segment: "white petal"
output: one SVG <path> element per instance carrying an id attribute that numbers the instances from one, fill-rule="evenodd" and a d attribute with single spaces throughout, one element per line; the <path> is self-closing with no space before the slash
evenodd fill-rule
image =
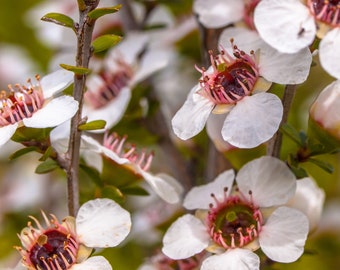
<path id="1" fill-rule="evenodd" d="M 88 121 L 101 120 L 105 120 L 106 122 L 105 128 L 100 130 L 95 130 L 92 132 L 103 132 L 107 129 L 111 128 L 120 121 L 124 114 L 131 98 L 131 89 L 125 86 L 120 92 L 117 97 L 102 108 L 94 109 L 85 104 L 83 108 L 83 116 L 88 116 Z"/>
<path id="2" fill-rule="evenodd" d="M 155 176 L 151 174 L 140 169 L 139 172 L 155 192 L 158 195 L 164 200 L 167 202 L 172 204 L 177 203 L 180 201 L 180 193 L 178 192 L 178 188 L 177 188 L 179 184 L 175 185 L 172 185 L 174 180 L 175 182 L 176 180 L 172 178 L 171 182 L 166 181 L 172 177 L 168 176 L 165 178 L 159 176 Z"/>
<path id="3" fill-rule="evenodd" d="M 296 192 L 293 198 L 288 202 L 287 206 L 297 209 L 304 213 L 308 217 L 309 221 L 309 225 L 310 231 L 313 231 L 317 226 L 320 220 L 321 214 L 322 214 L 323 206 L 325 198 L 325 192 L 317 186 L 317 184 L 310 178 L 304 178 L 297 181 L 297 185 Z"/>
<path id="4" fill-rule="evenodd" d="M 320 62 L 323 68 L 332 76 L 338 79 L 340 79 L 340 28 L 336 28 L 327 33 L 321 41 L 319 47 L 319 52 Z"/>
<path id="5" fill-rule="evenodd" d="M 254 14 L 254 23 L 259 33 L 263 40 L 276 49 L 285 53 L 294 53 L 309 46 L 315 38 L 316 28 L 314 19 L 307 7 L 298 0 L 287 0 L 283 1 L 279 0 L 262 0 L 255 9 Z"/>
<path id="6" fill-rule="evenodd" d="M 232 249 L 222 254 L 216 255 L 211 256 L 204 260 L 201 267 L 201 270 L 222 270 L 220 269 L 227 270 L 259 270 L 260 261 L 258 256 L 250 250 L 236 248 L 238 249 Z"/>
<path id="7" fill-rule="evenodd" d="M 8 142 L 12 136 L 15 132 L 18 127 L 18 125 L 16 122 L 15 124 L 9 125 L 2 127 L 0 127 L 0 146 L 1 146 Z"/>
<path id="8" fill-rule="evenodd" d="M 283 110 L 281 100 L 276 95 L 267 93 L 260 93 L 252 96 L 247 96 L 237 103 L 236 105 L 227 116 L 222 129 L 222 135 L 224 140 L 236 147 L 243 148 L 253 148 L 269 140 L 275 133 L 278 129 L 282 118 Z"/>
<path id="9" fill-rule="evenodd" d="M 214 106 L 212 102 L 198 94 L 192 91 L 183 105 L 175 115 L 172 120 L 172 125 L 174 133 L 182 140 L 186 140 L 196 135 L 202 131 L 209 116 Z M 193 88 L 197 90 L 197 86 Z"/>
<path id="10" fill-rule="evenodd" d="M 68 148 L 70 132 L 70 121 L 68 120 L 53 129 L 50 133 L 50 138 L 51 144 L 55 150 L 59 153 L 66 153 Z"/>
<path id="11" fill-rule="evenodd" d="M 269 156 L 265 156 L 249 162 L 241 168 L 236 177 L 236 181 L 240 191 L 247 195 L 249 191 L 252 191 L 252 196 L 256 205 L 263 207 L 269 207 L 286 203 L 294 195 L 296 188 L 296 178 L 285 163 L 278 159 Z"/>
<path id="12" fill-rule="evenodd" d="M 83 262 L 82 263 L 73 265 L 70 269 L 71 270 L 112 270 L 112 268 L 109 262 L 102 256 L 94 256 L 89 258 Z"/>
<path id="13" fill-rule="evenodd" d="M 273 212 L 260 232 L 259 241 L 263 252 L 271 259 L 275 261 L 286 263 L 295 261 L 302 255 L 308 232 L 308 220 L 306 216 L 299 211 L 288 207 L 280 207 Z"/>
<path id="14" fill-rule="evenodd" d="M 203 224 L 201 221 L 192 215 L 186 214 L 175 221 L 169 228 L 165 234 L 163 240 L 163 245 L 162 252 L 167 256 L 175 260 L 188 258 L 200 252 L 208 246 L 209 240 L 210 238 L 207 232 L 207 228 Z"/>
<path id="15" fill-rule="evenodd" d="M 234 179 L 235 175 L 233 170 L 228 170 L 218 175 L 214 181 L 210 183 L 192 188 L 187 194 L 184 200 L 183 206 L 186 208 L 191 210 L 196 209 L 209 209 L 209 204 L 211 203 L 216 204 L 211 196 L 212 192 L 215 195 L 217 200 L 223 201 L 224 198 L 230 194 Z M 227 187 L 227 191 L 225 190 Z"/>
<path id="16" fill-rule="evenodd" d="M 269 46 L 263 43 L 262 48 L 260 51 L 260 56 L 259 71 L 261 75 L 267 80 L 273 82 L 281 84 L 299 84 L 304 82 L 307 78 L 309 74 L 310 68 L 312 61 L 312 55 L 309 48 L 302 48 L 299 52 L 295 53 L 281 53 Z M 296 61 L 297 58 L 300 61 Z"/>
<path id="17" fill-rule="evenodd" d="M 154 49 L 146 52 L 144 56 L 142 58 L 138 70 L 132 80 L 131 84 L 134 85 L 142 81 L 154 73 L 165 67 L 169 63 L 170 57 L 170 52 L 165 50 L 158 50 Z"/>
<path id="18" fill-rule="evenodd" d="M 83 243 L 89 247 L 114 247 L 124 240 L 130 231 L 131 225 L 131 220 L 129 212 L 128 212 L 112 200 L 108 199 L 96 199 L 87 202 L 81 206 L 76 218 L 76 225 L 77 235 L 81 243 Z"/>
<path id="19" fill-rule="evenodd" d="M 63 69 L 60 69 L 43 77 L 40 82 L 43 92 L 44 98 L 47 99 L 60 92 L 66 88 L 72 83 L 73 83 L 74 77 L 74 73 Z"/>
<path id="20" fill-rule="evenodd" d="M 223 114 L 211 114 L 208 119 L 207 121 L 206 128 L 207 134 L 214 144 L 217 150 L 221 152 L 225 152 L 234 148 L 236 148 L 230 144 L 223 139 L 221 132 L 225 119 L 225 115 Z"/>
<path id="21" fill-rule="evenodd" d="M 196 14 L 198 14 L 199 21 L 207 28 L 218 28 L 239 21 L 243 17 L 243 13 L 244 5 L 243 1 L 235 0 L 196 0 L 194 2 L 193 9 Z"/>
<path id="22" fill-rule="evenodd" d="M 53 99 L 49 102 L 41 109 L 36 112 L 29 118 L 24 118 L 23 121 L 24 125 L 28 127 L 39 128 L 53 127 L 58 125 L 68 120 L 74 116 L 78 109 L 78 103 L 73 97 L 64 95 Z"/>

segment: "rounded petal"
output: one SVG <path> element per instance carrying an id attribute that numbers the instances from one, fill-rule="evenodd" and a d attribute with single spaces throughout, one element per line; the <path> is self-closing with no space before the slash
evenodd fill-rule
<path id="1" fill-rule="evenodd" d="M 276 49 L 284 53 L 294 53 L 309 46 L 313 41 L 315 36 L 316 30 L 315 22 L 307 7 L 298 0 L 262 0 L 255 9 L 254 14 L 254 21 L 256 28 L 263 40 Z"/>
<path id="2" fill-rule="evenodd" d="M 131 88 L 126 87 L 121 89 L 120 93 L 116 96 L 117 97 L 102 108 L 94 109 L 85 104 L 83 108 L 83 115 L 88 117 L 88 121 L 101 120 L 105 120 L 106 122 L 105 128 L 100 130 L 95 130 L 91 132 L 103 132 L 106 130 L 111 128 L 120 121 L 124 114 L 131 98 Z"/>
<path id="3" fill-rule="evenodd" d="M 182 140 L 186 140 L 196 135 L 202 131 L 209 116 L 214 106 L 212 102 L 193 91 L 192 90 L 187 99 L 183 105 L 175 115 L 172 120 L 172 125 L 174 133 Z M 193 89 L 197 89 L 196 85 Z"/>
<path id="4" fill-rule="evenodd" d="M 218 175 L 214 181 L 210 183 L 192 188 L 187 194 L 184 200 L 183 206 L 186 208 L 191 210 L 196 209 L 209 209 L 209 204 L 213 203 L 215 206 L 215 203 L 211 196 L 213 193 L 216 197 L 216 199 L 221 201 L 224 199 L 225 195 L 229 196 L 233 184 L 235 175 L 233 170 L 228 170 Z"/>
<path id="5" fill-rule="evenodd" d="M 112 247 L 116 246 L 124 240 L 130 231 L 131 227 L 131 222 L 130 213 L 128 212 L 112 200 L 108 199 L 96 199 L 87 202 L 81 206 L 76 218 L 76 228 L 79 241 L 89 247 Z"/>
<path id="6" fill-rule="evenodd" d="M 24 125 L 28 127 L 39 128 L 53 127 L 58 125 L 68 120 L 74 116 L 78 109 L 78 103 L 73 97 L 64 95 L 53 99 L 49 102 L 42 108 L 36 112 L 29 118 L 24 118 L 23 121 Z"/>
<path id="7" fill-rule="evenodd" d="M 179 183 L 173 178 L 169 176 L 161 175 L 155 176 L 151 174 L 140 169 L 139 172 L 155 192 L 160 197 L 167 202 L 172 204 L 177 203 L 179 202 L 181 197 L 180 198 L 181 193 L 179 189 Z"/>
<path id="8" fill-rule="evenodd" d="M 224 140 L 236 147 L 243 148 L 253 148 L 269 140 L 275 133 L 278 129 L 281 121 L 282 120 L 283 108 L 281 101 L 276 95 L 267 93 L 260 93 L 252 96 L 248 96 L 239 101 L 227 116 L 222 129 L 222 135 Z"/>
<path id="9" fill-rule="evenodd" d="M 288 202 L 287 206 L 297 209 L 304 213 L 308 217 L 309 221 L 309 225 L 310 231 L 313 231 L 317 226 L 320 220 L 321 214 L 322 214 L 323 206 L 325 198 L 325 192 L 317 186 L 314 180 L 310 178 L 304 178 L 297 181 L 297 186 L 295 196 Z"/>
<path id="10" fill-rule="evenodd" d="M 102 256 L 95 256 L 91 257 L 79 264 L 76 264 L 71 267 L 70 270 L 112 270 L 112 268 L 109 262 Z"/>
<path id="11" fill-rule="evenodd" d="M 236 177 L 236 181 L 240 191 L 246 195 L 251 190 L 254 202 L 257 206 L 264 207 L 269 207 L 286 203 L 289 199 L 293 197 L 296 189 L 296 178 L 285 163 L 278 159 L 269 156 L 265 156 L 249 162 L 241 168 Z"/>
<path id="12" fill-rule="evenodd" d="M 221 114 L 211 114 L 207 121 L 206 128 L 207 134 L 214 144 L 217 150 L 221 152 L 225 152 L 229 150 L 234 149 L 235 147 L 231 145 L 223 139 L 221 132 L 225 119 L 225 115 Z"/>
<path id="13" fill-rule="evenodd" d="M 192 215 L 186 214 L 175 221 L 169 228 L 165 234 L 163 240 L 163 245 L 162 252 L 167 256 L 175 260 L 188 258 L 204 250 L 208 246 L 210 238 L 207 232 L 207 228 L 203 224 L 201 221 Z"/>
<path id="14" fill-rule="evenodd" d="M 340 79 L 340 28 L 336 28 L 327 33 L 321 41 L 319 47 L 319 52 L 320 62 L 323 68 L 332 76 L 338 79 Z"/>
<path id="15" fill-rule="evenodd" d="M 264 253 L 272 260 L 285 263 L 294 262 L 302 255 L 308 232 L 308 218 L 301 212 L 292 208 L 286 207 L 280 207 L 274 211 L 262 228 L 259 237 L 260 246 Z"/>
<path id="16" fill-rule="evenodd" d="M 66 153 L 68 148 L 70 132 L 70 121 L 68 120 L 54 128 L 50 133 L 50 140 L 51 144 L 55 150 L 59 153 Z"/>
<path id="17" fill-rule="evenodd" d="M 60 69 L 43 77 L 40 82 L 43 91 L 43 95 L 45 99 L 47 99 L 51 97 L 55 94 L 59 93 L 66 88 L 72 83 L 73 83 L 74 77 L 74 73 L 63 69 Z"/>
<path id="18" fill-rule="evenodd" d="M 216 255 L 211 256 L 204 260 L 201 267 L 201 270 L 221 270 L 219 269 L 228 270 L 252 270 L 259 269 L 260 263 L 260 259 L 256 254 L 249 250 L 236 248 L 237 249 L 232 249 L 222 254 Z"/>
<path id="19" fill-rule="evenodd" d="M 207 28 L 219 28 L 238 21 L 242 19 L 243 15 L 244 4 L 243 1 L 235 0 L 195 0 L 193 7 L 194 13 L 196 13 L 200 22 Z"/>
<path id="20" fill-rule="evenodd" d="M 15 132 L 18 127 L 18 123 L 14 123 L 16 124 L 7 125 L 7 126 L 0 127 L 0 146 L 1 146 L 7 143 Z"/>

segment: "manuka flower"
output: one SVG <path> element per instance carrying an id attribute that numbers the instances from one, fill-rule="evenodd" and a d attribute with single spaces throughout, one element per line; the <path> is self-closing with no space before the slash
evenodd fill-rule
<path id="1" fill-rule="evenodd" d="M 241 148 L 253 148 L 270 139 L 278 129 L 282 116 L 282 105 L 280 99 L 275 95 L 263 92 L 268 90 L 272 82 L 283 84 L 295 84 L 303 82 L 307 77 L 312 58 L 310 53 L 307 49 L 302 51 L 297 55 L 281 54 L 264 43 L 255 32 L 244 29 L 233 29 L 225 30 L 221 36 L 220 43 L 226 45 L 216 57 L 211 54 L 211 67 L 207 70 L 203 68 L 197 68 L 202 74 L 199 84 L 194 87 L 189 94 L 184 104 L 172 119 L 172 126 L 175 133 L 179 138 L 186 140 L 196 135 L 203 129 L 210 114 L 226 114 L 221 133 L 224 140 L 234 146 Z M 233 41 L 226 42 L 227 36 L 236 36 L 236 33 L 240 33 L 235 40 L 241 44 L 237 47 Z M 295 61 L 298 56 L 300 61 Z"/>
<path id="2" fill-rule="evenodd" d="M 44 77 L 40 80 L 39 76 L 36 76 L 37 84 L 35 85 L 28 79 L 28 85 L 22 85 L 8 86 L 10 93 L 3 91 L 0 95 L 0 145 L 5 144 L 15 132 L 17 128 L 23 126 L 35 128 L 43 128 L 56 126 L 71 118 L 76 112 L 78 108 L 78 102 L 70 96 L 63 95 L 56 97 L 52 96 L 59 93 L 73 82 L 73 73 L 63 70 L 58 70 Z"/>
<path id="3" fill-rule="evenodd" d="M 337 0 L 308 0 L 304 1 L 296 0 L 288 0 L 284 1 L 278 0 L 262 0 L 255 9 L 254 18 L 255 25 L 262 38 L 270 45 L 282 52 L 287 53 L 293 53 L 298 51 L 311 45 L 315 37 L 322 39 L 319 46 L 319 54 L 322 67 L 331 75 L 340 80 L 340 2 Z"/>
<path id="4" fill-rule="evenodd" d="M 124 114 L 131 97 L 131 91 L 137 83 L 145 79 L 153 73 L 166 66 L 168 59 L 168 55 L 165 51 L 156 49 L 147 50 L 147 44 L 148 38 L 146 35 L 134 33 L 125 37 L 123 41 L 111 50 L 104 61 L 102 70 L 97 74 L 89 77 L 87 81 L 87 92 L 85 93 L 84 116 L 88 117 L 89 121 L 101 119 L 106 121 L 106 129 L 110 128 L 118 122 Z"/>
<path id="5" fill-rule="evenodd" d="M 108 199 L 95 199 L 84 204 L 80 208 L 76 218 L 69 216 L 64 219 L 60 222 L 53 214 L 50 219 L 42 212 L 46 225 L 45 229 L 36 218 L 30 217 L 36 224 L 35 228 L 30 221 L 27 227 L 23 229 L 19 236 L 22 243 L 22 247 L 16 247 L 22 256 L 22 265 L 17 265 L 16 270 L 23 269 L 36 270 L 34 269 L 45 270 L 69 269 L 76 270 L 110 270 L 112 269 L 108 261 L 103 256 L 94 256 L 89 258 L 93 248 L 104 248 L 116 246 L 124 240 L 129 233 L 131 225 L 130 214 L 113 201 Z"/>
<path id="6" fill-rule="evenodd" d="M 162 174 L 154 175 L 148 172 L 153 158 L 153 153 L 148 153 L 144 150 L 138 153 L 135 146 L 125 144 L 126 139 L 127 137 L 120 138 L 116 133 L 109 135 L 106 132 L 104 139 L 103 145 L 100 144 L 92 138 L 85 135 L 82 136 L 82 141 L 85 148 L 94 152 L 102 155 L 117 164 L 125 167 L 141 177 L 148 183 L 155 193 L 168 203 L 176 203 L 180 201 L 182 190 L 182 186 L 175 179 L 168 175 Z M 99 164 L 98 160 L 95 156 L 91 155 L 91 163 Z M 100 161 L 102 156 L 98 156 Z"/>
<path id="7" fill-rule="evenodd" d="M 193 188 L 184 199 L 184 207 L 190 210 L 197 209 L 196 216 L 187 214 L 179 218 L 170 226 L 163 239 L 163 253 L 173 259 L 182 259 L 187 258 L 206 250 L 214 254 L 203 261 L 200 270 L 220 270 L 259 269 L 259 257 L 253 252 L 259 248 L 272 260 L 286 263 L 295 261 L 302 255 L 306 238 L 308 233 L 308 219 L 303 213 L 297 210 L 283 205 L 294 196 L 296 188 L 296 177 L 282 161 L 271 157 L 262 157 L 248 163 L 241 168 L 236 177 L 237 188 L 233 188 L 234 172 L 229 170 L 222 173 L 211 183 Z"/>

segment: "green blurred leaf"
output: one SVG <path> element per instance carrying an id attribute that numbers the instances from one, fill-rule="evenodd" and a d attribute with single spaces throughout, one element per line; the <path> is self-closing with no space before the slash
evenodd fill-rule
<path id="1" fill-rule="evenodd" d="M 118 11 L 119 11 L 122 6 L 120 3 L 119 5 L 118 5 L 111 7 L 99 8 L 95 9 L 88 13 L 88 17 L 91 19 L 95 20 L 105 15 L 114 13 Z"/>
<path id="2" fill-rule="evenodd" d="M 74 26 L 74 22 L 73 19 L 66 15 L 59 13 L 48 13 L 41 18 L 41 20 L 54 23 L 59 25 L 67 27 L 72 29 L 75 30 Z"/>
<path id="3" fill-rule="evenodd" d="M 116 187 L 112 185 L 106 185 L 102 190 L 102 197 L 113 199 L 115 201 L 119 203 L 122 203 L 125 199 L 125 198 L 122 192 Z"/>
<path id="4" fill-rule="evenodd" d="M 90 69 L 82 67 L 78 67 L 70 65 L 64 64 L 60 64 L 60 66 L 66 70 L 70 71 L 78 75 L 85 75 L 90 73 L 91 71 Z"/>
<path id="5" fill-rule="evenodd" d="M 329 173 L 333 173 L 334 171 L 334 167 L 329 163 L 325 161 L 313 158 L 310 158 L 308 161 L 316 165 L 325 171 Z"/>
<path id="6" fill-rule="evenodd" d="M 53 128 L 46 128 L 44 129 L 36 128 L 20 127 L 22 128 L 18 128 L 15 133 L 11 138 L 13 141 L 21 143 L 31 141 L 43 141 L 48 138 L 49 134 L 52 129 Z"/>
<path id="7" fill-rule="evenodd" d="M 47 159 L 47 160 L 43 162 L 38 165 L 35 171 L 35 173 L 40 174 L 42 174 L 50 172 L 58 168 L 59 168 L 59 166 L 57 162 L 51 159 Z"/>
<path id="8" fill-rule="evenodd" d="M 107 50 L 108 49 L 115 45 L 119 42 L 121 41 L 122 37 L 115 35 L 104 35 L 99 37 L 92 42 L 92 46 L 94 50 L 94 53 L 96 53 Z"/>
<path id="9" fill-rule="evenodd" d="M 39 151 L 39 148 L 35 147 L 36 146 L 32 146 L 30 147 L 26 147 L 19 150 L 15 152 L 9 156 L 9 160 L 13 160 L 28 153 L 35 151 Z"/>
<path id="10" fill-rule="evenodd" d="M 84 164 L 80 164 L 80 169 L 84 171 L 89 177 L 96 185 L 102 187 L 103 185 L 103 181 L 102 183 L 101 177 L 99 173 L 95 168 L 91 167 L 88 166 Z"/>
<path id="11" fill-rule="evenodd" d="M 122 193 L 129 195 L 146 196 L 150 195 L 148 191 L 147 191 L 143 188 L 139 186 L 134 185 L 132 186 L 121 187 L 120 189 Z"/>
<path id="12" fill-rule="evenodd" d="M 294 127 L 287 123 L 285 123 L 280 127 L 280 131 L 286 135 L 299 145 L 303 147 L 305 146 L 302 141 L 303 139 L 303 137 Z"/>
<path id="13" fill-rule="evenodd" d="M 101 120 L 94 120 L 96 121 L 92 121 L 78 126 L 78 129 L 83 131 L 86 130 L 96 130 L 105 128 L 106 122 L 107 121 Z"/>
<path id="14" fill-rule="evenodd" d="M 45 152 L 39 160 L 40 161 L 46 161 L 48 157 L 49 158 L 53 152 L 53 149 L 50 145 L 46 150 Z"/>

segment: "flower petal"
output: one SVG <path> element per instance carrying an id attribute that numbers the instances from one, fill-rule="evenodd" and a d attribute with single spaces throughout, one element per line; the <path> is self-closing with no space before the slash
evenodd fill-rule
<path id="1" fill-rule="evenodd" d="M 23 121 L 24 125 L 28 127 L 39 128 L 53 127 L 58 125 L 68 120 L 74 116 L 78 109 L 78 103 L 73 97 L 64 95 L 53 99 L 49 102 L 41 109 L 36 112 L 29 118 L 24 118 Z"/>
<path id="2" fill-rule="evenodd" d="M 223 139 L 221 132 L 225 119 L 225 115 L 221 114 L 211 114 L 208 119 L 207 121 L 206 128 L 207 134 L 214 144 L 217 150 L 221 152 L 225 152 L 229 150 L 236 148 L 230 144 Z"/>
<path id="3" fill-rule="evenodd" d="M 230 194 L 234 179 L 235 175 L 233 170 L 228 170 L 218 175 L 214 181 L 210 183 L 192 188 L 187 194 L 184 200 L 183 206 L 186 208 L 191 210 L 196 209 L 209 209 L 209 204 L 211 203 L 215 204 L 214 200 L 211 198 L 211 194 L 214 194 L 216 197 L 216 199 L 221 201 Z"/>
<path id="4" fill-rule="evenodd" d="M 238 21 L 242 19 L 243 15 L 244 4 L 243 1 L 235 0 L 195 0 L 193 7 L 194 12 L 198 15 L 199 20 L 205 27 L 210 28 L 219 28 Z"/>
<path id="5" fill-rule="evenodd" d="M 212 102 L 198 94 L 192 90 L 199 88 L 196 85 L 191 91 L 187 99 L 183 105 L 175 115 L 172 120 L 172 125 L 174 133 L 182 140 L 186 140 L 196 135 L 202 131 L 209 116 L 214 106 Z"/>
<path id="6" fill-rule="evenodd" d="M 0 146 L 1 146 L 7 143 L 15 132 L 18 127 L 18 123 L 14 123 L 16 124 L 7 125 L 7 126 L 0 127 Z"/>
<path id="7" fill-rule="evenodd" d="M 239 188 L 242 193 L 247 195 L 250 190 L 252 192 L 252 196 L 255 204 L 261 207 L 269 207 L 286 203 L 289 199 L 293 197 L 296 189 L 296 178 L 285 163 L 278 159 L 269 156 L 265 156 L 249 162 L 241 168 L 236 177 L 236 181 Z"/>
<path id="8" fill-rule="evenodd" d="M 100 130 L 93 130 L 94 133 L 103 132 L 106 130 L 111 128 L 120 121 L 124 114 L 131 98 L 131 89 L 128 87 L 124 87 L 116 97 L 110 102 L 106 106 L 96 109 L 91 108 L 89 105 L 85 104 L 83 108 L 83 115 L 88 117 L 88 121 L 101 120 L 105 120 L 106 122 L 105 128 Z"/>
<path id="9" fill-rule="evenodd" d="M 112 270 L 112 268 L 110 264 L 107 260 L 107 259 L 102 256 L 95 256 L 91 257 L 79 264 L 76 264 L 71 267 L 70 270 Z"/>
<path id="10" fill-rule="evenodd" d="M 301 212 L 292 208 L 286 207 L 280 207 L 274 211 L 262 228 L 259 237 L 261 248 L 266 255 L 272 260 L 285 263 L 294 262 L 302 255 L 308 232 L 308 218 Z"/>
<path id="11" fill-rule="evenodd" d="M 310 231 L 313 231 L 317 226 L 320 220 L 321 214 L 322 214 L 323 206 L 325 198 L 325 192 L 317 186 L 314 180 L 310 178 L 304 178 L 297 181 L 297 186 L 295 196 L 288 202 L 287 206 L 297 209 L 304 213 L 308 217 L 309 221 L 309 225 Z"/>
<path id="12" fill-rule="evenodd" d="M 47 99 L 51 97 L 55 94 L 59 93 L 66 88 L 72 83 L 73 83 L 74 77 L 74 73 L 63 69 L 60 69 L 43 77 L 40 82 L 43 91 L 43 95 L 45 99 Z"/>
<path id="13" fill-rule="evenodd" d="M 96 199 L 87 202 L 81 206 L 76 218 L 76 228 L 79 241 L 89 247 L 112 247 L 116 246 L 124 240 L 130 231 L 131 223 L 130 213 L 128 212 L 112 200 L 108 199 Z"/>
<path id="14" fill-rule="evenodd" d="M 338 79 L 340 79 L 340 28 L 336 28 L 327 33 L 321 41 L 319 47 L 319 52 L 320 62 L 323 68 L 332 76 Z"/>
<path id="15" fill-rule="evenodd" d="M 210 237 L 209 236 L 206 228 L 201 221 L 192 215 L 186 214 L 175 221 L 169 228 L 165 234 L 163 240 L 163 245 L 162 252 L 167 256 L 175 260 L 188 258 L 200 252 L 208 246 Z"/>
<path id="16" fill-rule="evenodd" d="M 169 176 L 161 175 L 155 176 L 151 174 L 140 169 L 137 171 L 142 175 L 145 180 L 151 187 L 155 192 L 160 197 L 167 202 L 172 204 L 177 203 L 180 201 L 180 196 L 181 194 L 178 189 L 179 185 L 179 183 L 173 178 Z"/>
<path id="17" fill-rule="evenodd" d="M 276 49 L 285 53 L 294 53 L 309 46 L 314 39 L 316 31 L 315 22 L 307 7 L 298 0 L 287 0 L 283 1 L 279 0 L 262 0 L 255 9 L 254 14 L 254 21 L 256 28 L 263 40 Z"/>
<path id="18" fill-rule="evenodd" d="M 235 248 L 237 249 L 231 249 L 224 253 L 218 255 L 214 255 L 209 257 L 202 262 L 201 270 L 221 270 L 219 269 L 228 270 L 252 270 L 259 269 L 260 262 L 259 258 L 256 254 L 249 250 L 245 249 Z"/>
<path id="19" fill-rule="evenodd" d="M 237 103 L 236 105 L 227 116 L 222 129 L 222 135 L 224 140 L 236 147 L 243 148 L 252 148 L 257 146 L 264 142 L 268 141 L 275 133 L 278 129 L 282 118 L 283 110 L 281 100 L 276 95 L 267 93 L 260 93 L 252 96 L 247 96 Z"/>

